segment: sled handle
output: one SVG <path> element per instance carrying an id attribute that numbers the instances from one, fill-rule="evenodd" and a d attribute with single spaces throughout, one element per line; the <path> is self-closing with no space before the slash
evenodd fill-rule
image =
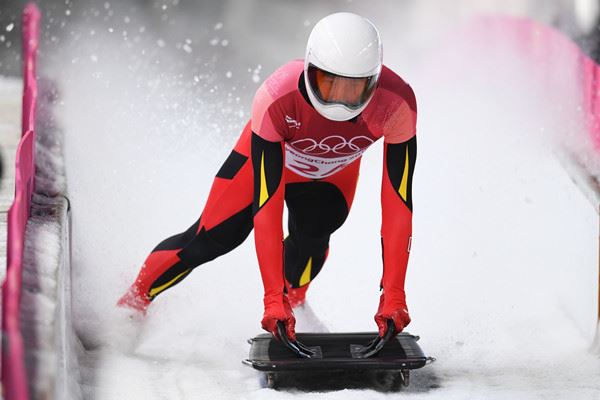
<path id="1" fill-rule="evenodd" d="M 292 341 L 287 335 L 285 324 L 283 321 L 278 321 L 277 326 L 278 334 L 283 344 L 297 356 L 300 358 L 311 358 L 315 357 L 316 353 L 312 350 L 306 346 L 296 340 Z"/>
<path id="2" fill-rule="evenodd" d="M 394 337 L 395 333 L 395 325 L 392 319 L 387 319 L 387 329 L 383 337 L 379 336 L 379 335 L 374 339 L 366 346 L 362 346 L 353 351 L 353 357 L 358 358 L 368 358 L 373 356 L 380 352 L 388 341 Z"/>

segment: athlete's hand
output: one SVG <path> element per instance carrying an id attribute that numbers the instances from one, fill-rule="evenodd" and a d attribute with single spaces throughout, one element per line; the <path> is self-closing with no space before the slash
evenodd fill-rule
<path id="1" fill-rule="evenodd" d="M 385 336 L 387 329 L 387 321 L 391 319 L 394 323 L 395 329 L 395 334 L 400 332 L 411 322 L 407 307 L 405 303 L 404 296 L 398 296 L 400 298 L 395 298 L 396 296 L 389 296 L 386 298 L 382 292 L 380 297 L 380 301 L 378 310 L 375 316 L 375 320 L 378 326 L 379 334 L 382 338 Z"/>
<path id="2" fill-rule="evenodd" d="M 262 323 L 262 328 L 274 335 L 278 339 L 280 339 L 277 327 L 277 322 L 282 321 L 286 327 L 286 334 L 291 341 L 296 341 L 295 330 L 295 318 L 294 316 L 286 294 L 282 293 L 274 296 L 265 296 L 264 303 L 265 308 Z"/>

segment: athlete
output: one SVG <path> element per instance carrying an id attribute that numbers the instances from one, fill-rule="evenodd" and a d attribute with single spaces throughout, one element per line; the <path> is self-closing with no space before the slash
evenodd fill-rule
<path id="1" fill-rule="evenodd" d="M 353 202 L 362 154 L 373 142 L 384 137 L 384 159 L 381 197 L 382 217 L 381 236 L 383 259 L 380 302 L 375 318 L 382 338 L 390 328 L 399 333 L 411 321 L 406 304 L 404 286 L 412 233 L 412 180 L 416 157 L 416 102 L 412 88 L 396 74 L 382 64 L 382 45 L 378 31 L 370 21 L 352 13 L 335 13 L 324 18 L 316 24 L 310 35 L 304 60 L 294 60 L 277 69 L 259 88 L 253 100 L 251 117 L 233 150 L 216 175 L 202 215 L 187 231 L 164 240 L 147 257 L 134 283 L 117 304 L 144 312 L 153 299 L 188 276 L 194 268 L 230 251 L 241 244 L 254 228 L 257 258 L 264 287 L 264 314 L 261 327 L 278 337 L 277 324 L 283 323 L 288 337 L 295 340 L 295 320 L 292 308 L 304 303 L 307 289 L 324 264 L 328 256 L 330 236 L 344 223 Z M 289 236 L 283 237 L 282 220 L 284 201 L 289 210 Z"/>

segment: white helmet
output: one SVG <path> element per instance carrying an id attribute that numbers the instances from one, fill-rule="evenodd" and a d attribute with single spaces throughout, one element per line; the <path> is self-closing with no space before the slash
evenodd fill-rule
<path id="1" fill-rule="evenodd" d="M 374 93 L 382 66 L 382 45 L 378 31 L 370 21 L 353 13 L 342 12 L 329 15 L 319 21 L 314 27 L 308 39 L 304 69 L 304 77 L 308 95 L 315 109 L 322 115 L 330 120 L 341 121 L 352 119 L 365 109 Z"/>

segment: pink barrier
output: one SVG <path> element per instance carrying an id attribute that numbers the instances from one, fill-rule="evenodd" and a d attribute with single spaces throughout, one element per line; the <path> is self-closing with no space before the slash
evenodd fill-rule
<path id="1" fill-rule="evenodd" d="M 584 107 L 587 117 L 588 128 L 592 138 L 596 151 L 600 153 L 600 66 L 588 57 L 581 57 L 581 66 L 583 75 Z"/>
<path id="2" fill-rule="evenodd" d="M 20 311 L 21 289 L 25 228 L 30 211 L 31 197 L 34 186 L 35 162 L 34 158 L 35 132 L 35 110 L 37 94 L 37 84 L 35 79 L 37 50 L 39 41 L 39 27 L 41 15 L 39 9 L 33 4 L 28 4 L 23 13 L 23 50 L 24 68 L 23 79 L 24 85 L 23 100 L 22 137 L 17 150 L 15 170 L 15 198 L 8 214 L 7 263 L 6 277 L 2 289 L 2 377 L 3 395 L 6 400 L 25 400 L 29 397 L 25 363 L 23 342 L 20 330 Z"/>
<path id="3" fill-rule="evenodd" d="M 579 104 L 593 150 L 600 154 L 600 66 L 580 49 L 580 47 L 564 34 L 558 30 L 526 18 L 499 17 L 493 16 L 479 19 L 467 34 L 479 42 L 481 46 L 507 45 L 517 52 L 519 58 L 526 61 L 531 67 L 532 74 L 531 78 L 554 89 L 566 96 L 579 96 Z M 576 87 L 577 93 L 562 93 L 572 87 Z M 547 101 L 561 101 L 558 96 Z"/>
<path id="4" fill-rule="evenodd" d="M 23 68 L 24 90 L 23 97 L 22 132 L 23 136 L 28 130 L 34 130 L 35 123 L 37 90 L 36 73 L 36 60 L 40 34 L 40 25 L 41 13 L 35 4 L 31 3 L 26 6 L 23 15 L 23 45 L 23 56 L 24 63 Z"/>

